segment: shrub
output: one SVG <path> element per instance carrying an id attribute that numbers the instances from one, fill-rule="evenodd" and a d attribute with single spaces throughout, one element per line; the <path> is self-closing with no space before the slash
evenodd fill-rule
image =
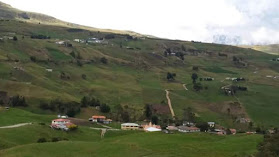
<path id="1" fill-rule="evenodd" d="M 74 124 L 73 124 L 69 126 L 68 125 L 69 130 L 73 130 L 71 131 L 76 130 L 78 129 L 78 126 Z"/>
<path id="2" fill-rule="evenodd" d="M 36 62 L 37 60 L 35 56 L 31 56 L 30 59 L 32 62 Z"/>
<path id="3" fill-rule="evenodd" d="M 103 64 L 107 64 L 108 62 L 108 60 L 104 57 L 103 56 L 100 60 Z"/>
<path id="4" fill-rule="evenodd" d="M 87 75 L 86 74 L 82 74 L 82 79 L 86 80 L 87 79 Z"/>
<path id="5" fill-rule="evenodd" d="M 13 38 L 14 41 L 17 41 L 18 39 L 15 35 Z"/>
<path id="6" fill-rule="evenodd" d="M 37 143 L 43 143 L 47 142 L 46 138 L 39 138 L 37 141 Z"/>
<path id="7" fill-rule="evenodd" d="M 51 142 L 56 142 L 60 141 L 60 138 L 56 137 L 53 137 L 51 140 Z"/>

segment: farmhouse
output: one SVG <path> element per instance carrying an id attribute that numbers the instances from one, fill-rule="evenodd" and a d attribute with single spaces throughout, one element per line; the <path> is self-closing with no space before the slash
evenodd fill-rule
<path id="1" fill-rule="evenodd" d="M 195 126 L 195 124 L 193 122 L 183 121 L 183 126 Z"/>
<path id="2" fill-rule="evenodd" d="M 166 129 L 170 131 L 177 131 L 179 129 L 175 126 L 167 126 Z"/>
<path id="3" fill-rule="evenodd" d="M 72 41 L 79 42 L 80 42 L 80 39 L 75 39 Z"/>
<path id="4" fill-rule="evenodd" d="M 56 44 L 63 45 L 65 44 L 65 41 L 57 41 Z"/>
<path id="5" fill-rule="evenodd" d="M 50 127 L 54 129 L 58 129 L 66 131 L 70 130 L 70 129 L 72 126 L 77 127 L 75 124 L 71 123 L 71 121 L 67 119 L 54 119 L 54 121 L 53 119 Z"/>
<path id="6" fill-rule="evenodd" d="M 121 129 L 124 130 L 138 130 L 139 129 L 139 125 L 135 123 L 125 123 L 121 124 Z"/>
<path id="7" fill-rule="evenodd" d="M 200 129 L 196 127 L 192 126 L 191 127 L 185 126 L 179 126 L 178 129 L 179 132 L 187 133 L 200 132 Z"/>
<path id="8" fill-rule="evenodd" d="M 106 119 L 106 117 L 105 116 L 101 116 L 95 115 L 93 116 L 92 117 L 92 122 L 96 122 L 103 123 Z"/>

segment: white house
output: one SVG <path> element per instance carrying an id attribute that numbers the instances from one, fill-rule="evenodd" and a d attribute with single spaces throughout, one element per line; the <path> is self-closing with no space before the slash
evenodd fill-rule
<path id="1" fill-rule="evenodd" d="M 208 122 L 209 127 L 213 127 L 211 128 L 215 127 L 215 122 Z"/>
<path id="2" fill-rule="evenodd" d="M 191 127 L 183 126 L 179 126 L 178 129 L 179 132 L 187 133 L 200 132 L 200 129 L 196 127 L 192 126 Z"/>
<path id="3" fill-rule="evenodd" d="M 69 121 L 71 120 L 65 119 L 56 119 L 52 120 L 51 126 L 52 125 L 61 125 L 62 124 L 63 125 L 71 122 Z"/>
<path id="4" fill-rule="evenodd" d="M 139 125 L 135 123 L 125 123 L 121 124 L 121 129 L 124 130 L 138 130 L 139 129 Z"/>
<path id="5" fill-rule="evenodd" d="M 63 45 L 65 44 L 65 41 L 57 41 L 56 44 Z"/>
<path id="6" fill-rule="evenodd" d="M 53 69 L 46 69 L 47 72 L 53 72 Z"/>

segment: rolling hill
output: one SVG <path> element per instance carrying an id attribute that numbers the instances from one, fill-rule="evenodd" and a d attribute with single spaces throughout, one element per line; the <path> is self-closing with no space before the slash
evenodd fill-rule
<path id="1" fill-rule="evenodd" d="M 84 107 L 74 116 L 86 120 L 94 114 L 104 114 L 115 121 L 124 121 L 119 112 L 126 111 L 129 121 L 133 122 L 145 120 L 144 112 L 146 104 L 168 106 L 165 90 L 170 91 L 169 96 L 178 122 L 185 118 L 185 109 L 191 108 L 198 122 L 213 121 L 227 128 L 237 128 L 240 132 L 253 131 L 257 128 L 266 129 L 279 125 L 278 107 L 279 77 L 279 62 L 269 61 L 275 56 L 255 50 L 226 45 L 196 42 L 192 41 L 179 41 L 147 37 L 136 33 L 113 30 L 103 30 L 70 24 L 45 15 L 20 11 L 0 2 L 0 99 L 7 98 L 19 95 L 24 97 L 28 105 L 24 107 L 12 108 L 9 112 L 0 107 L 0 126 L 11 125 L 26 122 L 34 122 L 34 125 L 25 127 L 0 134 L 0 155 L 11 156 L 17 156 L 22 153 L 26 156 L 32 156 L 31 150 L 46 152 L 47 156 L 61 156 L 61 154 L 50 154 L 57 147 L 70 148 L 75 147 L 69 152 L 62 151 L 62 155 L 76 156 L 75 150 L 81 149 L 88 153 L 83 156 L 97 155 L 102 157 L 108 151 L 114 156 L 135 152 L 137 156 L 170 156 L 173 151 L 158 153 L 158 152 L 177 142 L 182 144 L 179 148 L 192 152 L 193 156 L 199 156 L 206 152 L 211 156 L 246 156 L 256 152 L 256 146 L 262 137 L 257 135 L 244 135 L 224 137 L 210 135 L 201 133 L 186 136 L 179 134 L 164 136 L 157 134 L 152 135 L 142 133 L 126 132 L 112 133 L 103 141 L 99 139 L 99 132 L 93 132 L 85 127 L 81 127 L 79 131 L 70 135 L 53 131 L 48 132 L 48 127 L 39 123 L 48 124 L 60 111 L 42 107 L 42 103 L 50 103 L 57 99 L 70 104 L 74 102 L 79 103 L 84 96 L 95 98 L 111 107 L 111 113 L 102 113 L 94 107 Z M 36 143 L 37 138 L 44 136 L 50 138 L 60 136 L 69 139 L 69 141 L 41 144 Z M 159 124 L 165 124 L 173 119 L 170 114 L 161 114 L 158 110 Z M 225 87 L 237 88 L 236 94 L 232 95 L 224 93 Z M 20 133 L 25 134 L 32 131 L 35 136 L 29 138 L 14 136 Z M 191 77 L 193 73 L 197 73 L 198 77 L 196 81 L 200 86 L 195 86 Z M 239 123 L 240 118 L 249 119 L 253 123 Z M 192 147 L 198 147 L 203 145 L 203 151 L 193 151 Z M 179 153 L 174 144 L 170 149 L 177 150 L 175 155 L 183 155 L 184 151 Z M 148 145 L 144 144 L 147 139 L 151 139 L 155 142 Z M 232 78 L 244 78 L 246 81 L 232 81 Z M 100 152 L 92 152 L 91 147 L 100 148 Z M 175 74 L 173 79 L 167 79 L 168 73 Z M 217 151 L 212 153 L 212 146 L 217 146 Z M 102 146 L 110 144 L 114 146 L 107 148 Z M 2 106 L 6 106 L 8 102 L 2 101 Z M 215 79 L 207 82 L 207 77 Z M 163 141 L 167 144 L 157 145 Z M 238 150 L 243 150 L 239 153 L 233 154 Z M 186 145 L 184 140 L 191 143 Z M 239 90 L 244 88 L 248 90 Z M 118 144 L 123 147 L 119 148 Z"/>

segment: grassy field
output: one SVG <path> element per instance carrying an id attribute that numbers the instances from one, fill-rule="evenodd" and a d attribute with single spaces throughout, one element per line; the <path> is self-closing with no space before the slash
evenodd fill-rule
<path id="1" fill-rule="evenodd" d="M 78 132 L 73 132 L 68 134 L 60 131 L 53 130 L 49 130 L 49 128 L 42 126 L 30 126 L 3 133 L 1 130 L 1 141 L 9 140 L 9 142 L 6 146 L 13 146 L 13 144 L 17 144 L 17 146 L 0 151 L 0 155 L 4 157 L 25 156 L 35 156 L 40 153 L 42 157 L 47 156 L 71 156 L 69 157 L 80 156 L 129 156 L 133 153 L 133 156 L 186 156 L 196 157 L 204 155 L 212 157 L 224 157 L 222 156 L 231 157 L 237 156 L 240 157 L 244 157 L 256 153 L 256 144 L 262 140 L 262 136 L 254 135 L 219 136 L 201 133 L 197 134 L 176 134 L 168 135 L 161 133 L 155 133 L 133 132 L 126 131 L 114 132 L 108 132 L 103 140 L 99 138 L 99 133 L 85 128 L 80 128 Z M 39 137 L 45 137 L 49 139 L 52 137 L 59 137 L 68 138 L 70 141 L 43 143 L 44 144 L 34 143 Z M 26 136 L 13 136 L 19 132 L 28 135 Z M 18 139 L 22 142 L 17 143 Z"/>

